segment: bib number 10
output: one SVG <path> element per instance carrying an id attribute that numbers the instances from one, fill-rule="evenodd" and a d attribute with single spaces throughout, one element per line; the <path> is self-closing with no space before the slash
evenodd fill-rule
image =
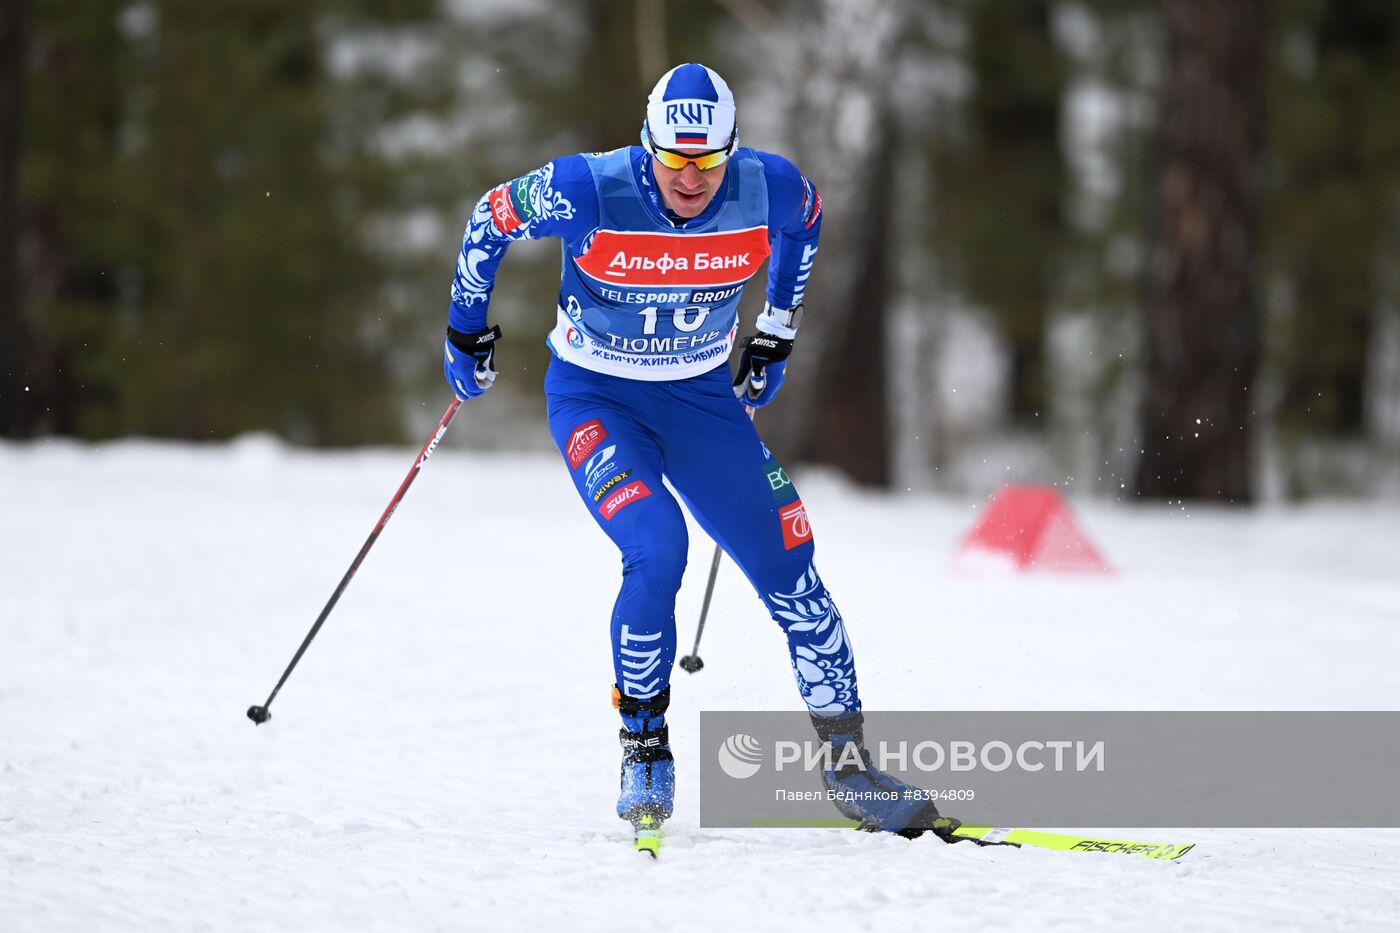
<path id="1" fill-rule="evenodd" d="M 690 306 L 675 309 L 671 314 L 673 327 L 678 331 L 685 333 L 693 332 L 702 326 L 711 309 L 703 306 Z M 644 317 L 643 335 L 655 335 L 657 331 L 658 317 L 661 312 L 657 307 L 643 307 L 636 312 Z"/>

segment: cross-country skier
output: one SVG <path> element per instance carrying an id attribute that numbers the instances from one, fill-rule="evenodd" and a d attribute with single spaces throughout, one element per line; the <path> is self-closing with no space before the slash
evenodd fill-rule
<path id="1" fill-rule="evenodd" d="M 784 157 L 740 146 L 734 98 L 722 77 L 702 64 L 683 64 L 663 75 L 648 98 L 640 146 L 562 157 L 487 192 L 474 207 L 458 258 L 445 351 L 444 374 L 459 398 L 474 399 L 492 386 L 497 327 L 488 327 L 488 303 L 499 263 L 512 241 L 557 236 L 562 242 L 562 275 L 556 321 L 547 341 L 554 355 L 545 378 L 549 427 L 584 506 L 622 554 L 624 578 L 610 619 L 615 671 L 614 703 L 623 718 L 620 817 L 657 825 L 673 812 L 674 768 L 665 717 L 676 644 L 674 606 L 689 548 L 681 508 L 661 480 L 666 476 L 699 524 L 740 567 L 787 638 L 798 686 L 820 736 L 837 754 L 861 739 L 861 708 L 852 653 L 842 619 L 814 567 L 812 528 L 799 494 L 744 412 L 770 403 L 779 390 L 802 318 L 803 295 L 818 248 L 823 206 L 816 187 Z M 824 775 L 829 787 L 855 792 L 863 799 L 842 811 L 875 827 L 909 835 L 949 826 L 929 803 L 911 797 L 871 804 L 872 790 L 908 787 L 876 769 L 851 767 Z M 736 377 L 726 367 L 737 332 L 740 290 L 768 260 L 767 302 L 742 350 Z"/>

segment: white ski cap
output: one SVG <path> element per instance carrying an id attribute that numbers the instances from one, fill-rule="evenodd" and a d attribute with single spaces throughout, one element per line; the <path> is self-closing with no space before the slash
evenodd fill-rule
<path id="1" fill-rule="evenodd" d="M 715 71 L 701 64 L 687 62 L 668 71 L 657 83 L 648 98 L 647 113 L 647 130 L 656 146 L 664 149 L 689 148 L 716 150 L 728 147 L 734 139 L 736 109 L 733 95 L 724 79 Z"/>

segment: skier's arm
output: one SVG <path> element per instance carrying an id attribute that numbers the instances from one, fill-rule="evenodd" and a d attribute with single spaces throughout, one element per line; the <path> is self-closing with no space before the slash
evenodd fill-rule
<path id="1" fill-rule="evenodd" d="M 447 338 L 444 344 L 444 376 L 460 398 L 472 398 L 485 392 L 495 380 L 494 351 L 500 328 L 487 327 L 489 302 L 499 265 L 512 241 L 549 237 L 576 238 L 592 230 L 598 222 L 597 195 L 591 172 L 582 156 L 567 156 L 489 190 L 476 204 L 464 233 L 452 287 Z"/>
<path id="2" fill-rule="evenodd" d="M 800 322 L 803 296 L 817 250 L 821 224 L 821 202 L 816 187 L 785 158 L 759 151 L 758 156 L 764 166 L 769 198 L 770 257 L 767 302 L 757 321 L 758 333 L 741 341 L 742 352 L 734 383 L 735 393 L 751 407 L 761 407 L 771 402 L 783 382 L 786 364 Z"/>
<path id="3" fill-rule="evenodd" d="M 479 331 L 486 327 L 487 310 L 498 267 L 511 242 L 549 237 L 571 238 L 585 234 L 596 226 L 598 214 L 597 196 L 591 172 L 582 156 L 574 155 L 556 159 L 542 167 L 489 190 L 477 202 L 465 230 L 453 282 L 449 322 L 454 329 L 465 332 Z"/>
<path id="4" fill-rule="evenodd" d="M 769 194 L 769 224 L 771 253 L 767 291 L 768 308 L 759 320 L 759 330 L 790 340 L 795 336 L 797 321 L 789 322 L 768 312 L 773 309 L 784 311 L 800 306 L 817 252 L 822 220 L 821 201 L 817 188 L 788 160 L 775 154 L 759 152 L 758 157 L 764 166 Z"/>

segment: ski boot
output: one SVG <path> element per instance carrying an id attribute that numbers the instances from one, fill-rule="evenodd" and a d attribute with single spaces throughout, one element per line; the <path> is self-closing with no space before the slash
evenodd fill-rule
<path id="1" fill-rule="evenodd" d="M 620 771 L 620 791 L 616 811 L 619 817 L 632 823 L 635 834 L 635 848 L 655 857 L 659 848 L 661 823 L 671 816 L 674 797 L 674 764 L 664 717 L 669 701 L 669 688 L 653 697 L 643 700 L 626 697 L 615 687 L 613 692 L 614 704 L 623 718 L 624 725 L 619 734 L 623 755 Z"/>
<path id="2" fill-rule="evenodd" d="M 961 825 L 959 820 L 942 816 L 932 801 L 925 798 L 922 790 L 876 768 L 863 744 L 863 716 L 859 711 L 835 716 L 811 714 L 812 721 L 820 739 L 831 746 L 829 765 L 823 772 L 823 782 L 833 797 L 833 803 L 842 814 L 858 823 L 856 828 L 872 832 L 892 832 L 911 840 L 930 832 L 947 842 L 956 841 L 951 833 Z"/>

